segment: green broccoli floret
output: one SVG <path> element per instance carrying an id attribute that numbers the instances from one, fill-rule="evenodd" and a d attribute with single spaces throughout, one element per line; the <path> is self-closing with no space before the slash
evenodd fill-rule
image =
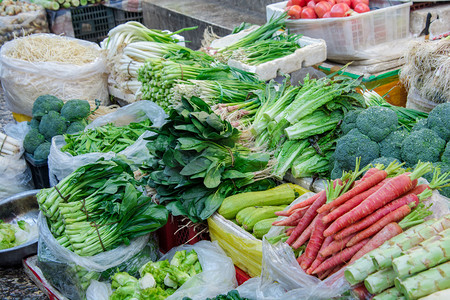
<path id="1" fill-rule="evenodd" d="M 364 166 L 370 163 L 375 158 L 379 157 L 379 148 L 378 144 L 360 132 L 356 129 L 353 129 L 346 135 L 340 138 L 337 142 L 335 153 L 335 158 L 342 170 L 354 170 L 356 162 L 356 157 L 361 157 L 360 165 Z"/>
<path id="2" fill-rule="evenodd" d="M 75 121 L 71 123 L 70 124 L 66 131 L 67 134 L 72 134 L 77 133 L 84 130 L 86 126 L 85 122 L 83 121 Z"/>
<path id="3" fill-rule="evenodd" d="M 336 160 L 333 165 L 333 169 L 332 169 L 330 174 L 330 178 L 334 180 L 334 179 L 341 178 L 342 174 L 343 171 L 339 165 L 339 164 Z"/>
<path id="4" fill-rule="evenodd" d="M 24 150 L 28 153 L 33 154 L 37 147 L 42 144 L 45 140 L 45 137 L 36 129 L 32 128 L 27 134 L 24 139 L 23 144 Z"/>
<path id="5" fill-rule="evenodd" d="M 33 104 L 32 113 L 33 118 L 35 118 L 39 119 L 45 115 L 52 111 L 60 112 L 64 104 L 64 102 L 56 97 L 51 95 L 42 95 L 37 98 Z"/>
<path id="6" fill-rule="evenodd" d="M 438 163 L 433 163 L 433 167 L 436 167 L 440 169 L 441 174 L 448 172 L 450 172 L 450 163 L 440 162 L 436 162 Z M 439 193 L 444 196 L 450 198 L 450 187 L 444 187 L 439 190 Z M 428 173 L 423 176 L 428 182 L 431 182 L 433 175 L 434 170 Z"/>
<path id="7" fill-rule="evenodd" d="M 435 162 L 439 161 L 440 155 L 444 150 L 445 146 L 445 141 L 439 137 L 437 133 L 432 130 L 428 129 L 424 129 L 412 132 L 408 137 L 406 137 L 402 143 L 402 160 L 406 162 L 407 166 L 412 166 L 416 164 L 419 160 L 425 162 Z"/>
<path id="8" fill-rule="evenodd" d="M 450 102 L 446 102 L 448 103 L 439 104 L 429 113 L 427 121 L 428 128 L 434 131 L 438 134 L 440 138 L 444 139 L 446 141 L 450 141 L 450 128 L 449 124 L 450 116 Z"/>
<path id="9" fill-rule="evenodd" d="M 39 127 L 39 131 L 44 135 L 47 140 L 51 140 L 52 137 L 57 135 L 61 135 L 65 133 L 67 129 L 67 120 L 58 113 L 59 112 L 54 111 L 50 111 L 50 112 L 42 117 Z"/>
<path id="10" fill-rule="evenodd" d="M 383 157 L 375 158 L 371 163 L 374 167 L 376 164 L 380 164 L 384 165 L 385 169 L 391 163 L 395 161 L 399 163 L 401 162 L 396 158 L 392 157 L 381 156 Z"/>
<path id="11" fill-rule="evenodd" d="M 40 121 L 38 119 L 34 118 L 32 118 L 32 119 L 29 123 L 28 121 L 28 126 L 29 124 L 30 128 L 39 129 L 39 125 Z"/>
<path id="12" fill-rule="evenodd" d="M 405 130 L 398 130 L 391 133 L 383 140 L 379 142 L 380 150 L 380 155 L 383 156 L 396 158 L 401 161 L 401 148 L 403 140 L 410 134 Z"/>
<path id="13" fill-rule="evenodd" d="M 428 129 L 427 122 L 429 121 L 426 119 L 420 119 L 420 121 L 419 119 L 413 127 L 412 127 L 411 131 L 418 131 L 422 129 Z"/>
<path id="14" fill-rule="evenodd" d="M 45 142 L 39 145 L 34 152 L 33 156 L 35 160 L 42 160 L 47 159 L 50 152 L 51 143 L 47 141 L 45 141 Z"/>
<path id="15" fill-rule="evenodd" d="M 360 132 L 368 137 L 375 142 L 379 142 L 386 138 L 387 136 L 397 128 L 398 124 L 398 118 L 396 113 L 392 110 L 388 108 L 379 106 L 373 106 L 363 111 L 357 116 L 356 121 L 356 127 Z"/>
<path id="16" fill-rule="evenodd" d="M 441 156 L 441 161 L 445 163 L 450 164 L 450 143 L 449 141 L 446 145 L 445 149 Z"/>
<path id="17" fill-rule="evenodd" d="M 361 109 L 354 109 L 356 110 L 352 110 L 345 114 L 341 125 L 340 126 L 343 133 L 344 134 L 346 134 L 351 130 L 355 128 L 356 128 L 356 120 L 358 116 L 363 110 Z"/>
<path id="18" fill-rule="evenodd" d="M 61 115 L 69 121 L 72 122 L 74 121 L 83 119 L 87 117 L 90 113 L 90 107 L 89 102 L 85 100 L 73 99 L 74 100 L 70 100 L 65 103 L 61 110 Z"/>

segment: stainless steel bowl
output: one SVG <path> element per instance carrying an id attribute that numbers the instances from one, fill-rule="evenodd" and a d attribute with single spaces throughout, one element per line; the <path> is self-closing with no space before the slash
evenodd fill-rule
<path id="1" fill-rule="evenodd" d="M 31 226 L 37 226 L 37 223 L 39 211 L 39 207 L 36 199 L 36 195 L 40 190 L 31 190 L 25 192 L 19 193 L 8 198 L 0 200 L 0 220 L 2 220 L 6 223 L 10 223 L 14 221 L 24 220 Z M 33 254 L 37 253 L 37 237 L 21 245 L 8 249 L 0 250 L 0 266 L 9 266 L 21 264 L 23 258 Z"/>

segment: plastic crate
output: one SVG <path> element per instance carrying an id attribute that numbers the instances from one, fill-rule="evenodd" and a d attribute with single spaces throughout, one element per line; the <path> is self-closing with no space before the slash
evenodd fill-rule
<path id="1" fill-rule="evenodd" d="M 33 156 L 34 155 L 28 154 L 30 153 L 26 153 L 24 154 L 26 162 L 31 171 L 32 177 L 33 182 L 36 189 L 48 188 L 50 187 L 49 180 L 49 173 L 48 168 L 47 159 L 43 160 L 35 160 Z"/>
<path id="2" fill-rule="evenodd" d="M 239 286 L 251 278 L 250 275 L 249 275 L 239 268 L 240 267 L 235 266 L 236 273 L 236 277 L 238 285 Z"/>
<path id="3" fill-rule="evenodd" d="M 207 224 L 198 223 L 193 226 L 188 226 L 189 219 L 179 216 L 175 216 L 169 215 L 168 221 L 165 226 L 164 226 L 157 231 L 157 234 L 159 242 L 159 247 L 161 252 L 165 253 L 173 248 L 184 244 L 188 244 L 192 245 L 202 240 L 209 240 L 209 236 L 207 230 Z"/>
<path id="4" fill-rule="evenodd" d="M 309 37 L 325 39 L 327 46 L 327 51 L 328 59 L 340 59 L 357 60 L 375 58 L 389 54 L 395 54 L 402 51 L 400 39 L 410 38 L 409 25 L 409 19 L 411 2 L 405 3 L 397 1 L 371 0 L 370 3 L 371 11 L 361 14 L 343 18 L 339 18 L 288 20 L 285 25 L 291 32 L 302 34 Z M 268 5 L 266 8 L 267 17 L 268 21 L 274 15 L 280 15 L 284 11 L 287 1 Z M 392 42 L 384 48 L 376 49 L 374 47 L 388 42 Z"/>
<path id="5" fill-rule="evenodd" d="M 120 9 L 112 9 L 114 10 L 114 14 L 115 26 L 126 23 L 126 22 L 131 21 L 136 21 L 142 23 L 143 23 L 143 13 L 141 12 L 133 12 L 127 11 Z"/>
<path id="6" fill-rule="evenodd" d="M 83 6 L 70 9 L 71 13 L 73 28 L 75 37 L 77 38 L 94 42 L 100 42 L 106 37 L 110 29 L 111 29 L 115 26 L 113 9 L 102 5 L 91 5 L 89 6 Z"/>

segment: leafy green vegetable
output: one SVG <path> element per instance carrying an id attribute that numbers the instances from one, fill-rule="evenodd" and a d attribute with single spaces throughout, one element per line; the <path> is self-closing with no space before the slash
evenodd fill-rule
<path id="1" fill-rule="evenodd" d="M 145 131 L 150 130 L 152 123 L 149 119 L 147 119 L 141 122 L 133 123 L 123 126 L 116 126 L 111 123 L 74 134 L 65 134 L 64 136 L 66 143 L 61 149 L 61 151 L 70 153 L 71 155 L 75 156 L 88 153 L 97 152 L 105 153 L 110 151 L 117 153 L 123 150 L 134 143 Z"/>
<path id="2" fill-rule="evenodd" d="M 17 222 L 17 224 L 5 223 L 0 219 L 0 250 L 2 250 L 18 246 L 24 243 L 28 240 L 30 230 L 30 226 L 26 222 L 22 220 Z"/>
<path id="3" fill-rule="evenodd" d="M 155 204 L 138 189 L 138 184 L 130 167 L 122 157 L 116 157 L 109 161 L 101 159 L 96 162 L 80 167 L 61 181 L 54 187 L 41 190 L 36 196 L 41 210 L 49 223 L 50 230 L 61 245 L 81 256 L 91 256 L 114 248 L 134 238 L 141 236 L 158 229 L 167 222 L 168 214 L 167 210 L 162 206 Z"/>
<path id="4" fill-rule="evenodd" d="M 226 295 L 219 295 L 213 298 L 208 298 L 205 300 L 251 300 L 247 298 L 242 298 L 237 290 L 231 290 L 233 291 L 229 291 Z M 185 297 L 181 300 L 192 300 L 191 298 Z"/>
<path id="5" fill-rule="evenodd" d="M 236 143 L 239 138 L 239 132 L 229 122 L 221 120 L 204 101 L 196 97 L 188 99 L 182 98 L 182 104 L 170 112 L 168 122 L 159 129 L 154 129 L 158 134 L 147 139 L 152 141 L 146 144 L 153 157 L 142 168 L 143 173 L 147 174 L 144 178 L 150 187 L 155 188 L 160 203 L 166 205 L 173 215 L 185 215 L 195 222 L 204 220 L 214 213 L 221 204 L 224 198 L 243 188 L 251 186 L 255 188 L 260 187 L 252 184 L 266 177 L 265 169 L 271 155 L 264 153 L 253 153 L 248 149 Z"/>

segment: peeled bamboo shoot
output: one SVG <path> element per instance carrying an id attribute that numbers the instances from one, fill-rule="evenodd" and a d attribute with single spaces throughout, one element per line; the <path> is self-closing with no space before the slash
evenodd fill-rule
<path id="1" fill-rule="evenodd" d="M 393 269 L 392 268 L 388 268 L 379 271 L 368 276 L 364 281 L 365 286 L 370 293 L 373 294 L 377 294 L 393 286 L 394 286 L 394 281 L 397 276 Z"/>
<path id="2" fill-rule="evenodd" d="M 400 291 L 395 287 L 388 289 L 379 294 L 372 298 L 372 300 L 402 300 L 406 299 Z"/>
<path id="3" fill-rule="evenodd" d="M 408 299 L 417 299 L 442 290 L 450 288 L 450 261 L 445 263 L 437 266 L 416 275 L 403 280 L 398 277 L 395 281 L 395 285 L 404 295 Z"/>

